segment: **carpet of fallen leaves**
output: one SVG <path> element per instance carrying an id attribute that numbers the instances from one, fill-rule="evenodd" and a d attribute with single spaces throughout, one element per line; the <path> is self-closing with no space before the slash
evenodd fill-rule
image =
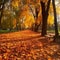
<path id="1" fill-rule="evenodd" d="M 29 30 L 25 30 L 25 31 L 16 32 L 4 34 L 0 34 L 0 60 L 60 60 L 60 45 L 56 43 L 50 41 L 54 40 L 51 38 L 51 39 L 47 37 L 41 37 L 40 34 Z"/>

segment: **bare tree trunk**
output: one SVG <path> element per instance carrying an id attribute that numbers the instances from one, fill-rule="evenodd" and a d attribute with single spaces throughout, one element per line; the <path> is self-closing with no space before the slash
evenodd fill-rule
<path id="1" fill-rule="evenodd" d="M 35 8 L 36 18 L 35 17 L 36 22 L 35 20 L 35 26 L 34 31 L 37 32 L 38 30 L 39 25 L 37 23 L 38 16 L 39 10 L 38 12 L 37 8 Z"/>
<path id="2" fill-rule="evenodd" d="M 40 35 L 45 36 L 47 33 L 47 22 L 49 10 L 50 6 L 50 1 L 52 0 L 49 0 L 47 3 L 47 8 L 45 7 L 45 3 L 43 2 L 41 2 L 42 12 L 42 33 L 41 31 L 42 34 Z"/>
<path id="3" fill-rule="evenodd" d="M 47 20 L 46 19 L 47 15 L 44 14 L 46 14 L 45 11 L 45 3 L 41 2 L 42 10 L 42 36 L 46 35 L 47 34 L 46 29 L 47 31 Z"/>
<path id="4" fill-rule="evenodd" d="M 55 0 L 52 0 L 53 7 L 54 13 L 54 19 L 55 31 L 55 36 L 59 36 L 58 29 L 57 18 L 56 9 L 55 4 Z"/>

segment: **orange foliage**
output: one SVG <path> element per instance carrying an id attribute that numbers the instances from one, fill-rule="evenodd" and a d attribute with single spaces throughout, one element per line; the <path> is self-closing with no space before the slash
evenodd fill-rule
<path id="1" fill-rule="evenodd" d="M 20 0 L 12 0 L 12 3 L 11 3 L 14 8 L 18 7 L 19 5 Z"/>
<path id="2" fill-rule="evenodd" d="M 35 20 L 32 13 L 30 11 L 30 7 L 29 9 L 28 4 L 27 4 L 23 6 L 23 9 L 21 13 L 20 18 L 26 17 L 25 18 L 24 23 L 22 24 L 24 24 L 26 28 L 31 27 L 34 22 L 35 24 Z M 36 21 L 38 25 L 41 23 L 42 19 L 41 13 L 42 11 L 41 10 L 41 6 L 38 6 L 38 4 L 36 4 L 35 7 L 38 7 L 40 11 L 38 15 L 38 19 L 37 17 Z M 12 3 L 13 8 L 14 7 L 18 7 L 19 5 L 20 0 L 13 0 Z M 50 16 L 49 14 L 48 20 L 48 24 L 51 25 L 54 23 L 53 20 L 53 16 Z M 40 1 L 47 2 L 49 0 L 36 0 L 37 3 L 40 3 Z M 32 0 L 26 0 L 27 2 L 27 3 L 34 2 Z M 52 12 L 52 5 L 51 3 L 50 9 Z M 15 19 L 14 24 L 16 24 L 16 20 Z M 58 8 L 57 10 L 59 10 Z M 34 4 L 35 3 L 33 3 L 33 4 Z M 14 25 L 14 27 L 15 27 L 15 26 Z"/>
<path id="3" fill-rule="evenodd" d="M 48 17 L 48 25 L 50 25 L 54 24 L 54 17 L 50 15 Z"/>
<path id="4" fill-rule="evenodd" d="M 34 17 L 33 16 L 29 10 L 29 7 L 26 5 L 23 10 L 23 12 L 22 12 L 20 17 L 25 17 L 25 19 L 24 24 L 26 28 L 33 26 L 32 25 L 35 21 L 34 22 Z"/>
<path id="5" fill-rule="evenodd" d="M 52 42 L 52 45 L 50 41 L 54 39 L 52 37 L 51 39 L 45 36 L 45 37 L 40 36 L 40 33 L 37 33 L 29 30 L 25 30 L 25 31 L 16 32 L 4 34 L 0 34 L 0 60 L 46 60 L 44 59 L 51 60 L 56 60 L 54 59 L 58 60 L 59 59 L 60 60 L 59 56 L 60 58 L 60 47 L 59 49 L 60 45 L 59 44 Z M 56 57 L 55 55 L 56 53 Z"/>
<path id="6" fill-rule="evenodd" d="M 16 19 L 13 19 L 15 20 L 11 20 L 13 21 L 13 26 L 14 24 L 13 28 L 17 27 L 16 26 Z"/>
<path id="7" fill-rule="evenodd" d="M 60 14 L 60 7 L 57 7 L 56 10 L 57 10 L 57 14 Z"/>

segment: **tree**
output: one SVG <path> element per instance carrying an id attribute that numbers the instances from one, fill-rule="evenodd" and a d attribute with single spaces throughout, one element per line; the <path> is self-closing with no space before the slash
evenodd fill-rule
<path id="1" fill-rule="evenodd" d="M 18 28 L 19 22 L 19 17 L 22 5 L 21 6 L 21 1 L 19 0 L 15 1 L 17 0 L 12 0 L 11 3 L 13 10 L 14 14 L 15 12 L 16 24 L 16 30 L 19 30 L 19 26 Z"/>
<path id="2" fill-rule="evenodd" d="M 48 0 L 47 5 L 45 7 L 45 2 L 41 1 L 42 14 L 42 36 L 45 36 L 47 33 L 47 22 L 49 10 L 50 6 L 50 1 L 52 0 Z"/>
<path id="3" fill-rule="evenodd" d="M 37 6 L 35 9 L 36 17 L 35 26 L 35 30 L 34 28 L 35 32 L 37 32 L 40 25 L 41 24 L 37 24 L 38 14 L 39 14 L 40 6 Z"/>
<path id="4" fill-rule="evenodd" d="M 53 8 L 54 15 L 54 19 L 55 31 L 55 35 L 56 37 L 59 36 L 58 30 L 57 19 L 56 9 L 55 4 L 55 0 L 52 0 Z"/>
<path id="5" fill-rule="evenodd" d="M 36 0 L 35 1 L 35 3 L 36 5 L 33 4 L 34 8 L 33 7 L 32 8 L 30 4 L 28 5 L 32 13 L 35 20 L 34 29 L 31 30 L 34 30 L 36 32 L 37 32 L 40 25 L 41 24 L 37 24 L 38 15 L 40 11 L 40 4 L 36 4 Z"/>
<path id="6" fill-rule="evenodd" d="M 4 10 L 5 6 L 5 3 L 9 1 L 10 0 L 0 0 L 0 14 L 1 12 L 0 17 L 0 30 L 1 28 L 1 22 Z"/>
<path id="7" fill-rule="evenodd" d="M 48 3 L 47 0 L 46 1 L 44 0 L 42 1 L 41 2 L 38 7 L 38 4 L 36 2 L 35 9 L 35 14 L 37 15 L 34 15 L 34 14 L 31 7 L 30 6 L 30 10 L 31 10 L 33 15 L 35 19 L 35 26 L 34 31 L 36 31 L 37 32 L 40 25 L 41 24 L 37 24 L 38 15 L 40 10 L 41 10 L 40 7 L 42 8 L 42 35 L 46 35 L 47 33 L 47 22 L 49 10 L 50 6 L 50 1 L 52 0 L 48 0 Z M 47 6 L 46 4 L 47 2 Z M 41 3 L 41 7 L 40 5 Z M 37 0 L 35 0 L 35 1 L 36 1 Z M 40 1 L 39 0 L 39 2 L 40 2 Z M 45 1 L 45 2 L 44 3 L 44 1 Z"/>
<path id="8" fill-rule="evenodd" d="M 1 21 L 3 14 L 4 7 L 5 1 L 6 0 L 1 0 L 0 3 L 1 1 L 0 6 L 0 13 L 1 11 L 0 18 L 0 30 L 1 28 Z"/>

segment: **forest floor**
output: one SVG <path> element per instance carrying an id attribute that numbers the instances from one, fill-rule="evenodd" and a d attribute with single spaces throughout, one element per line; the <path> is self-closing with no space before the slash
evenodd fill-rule
<path id="1" fill-rule="evenodd" d="M 12 33 L 0 34 L 0 60 L 60 60 L 60 44 L 53 42 L 52 43 L 53 39 L 54 38 L 47 36 L 43 37 L 42 38 L 40 33 L 38 33 L 34 32 L 29 30 L 25 30 L 25 31 L 14 32 Z"/>

